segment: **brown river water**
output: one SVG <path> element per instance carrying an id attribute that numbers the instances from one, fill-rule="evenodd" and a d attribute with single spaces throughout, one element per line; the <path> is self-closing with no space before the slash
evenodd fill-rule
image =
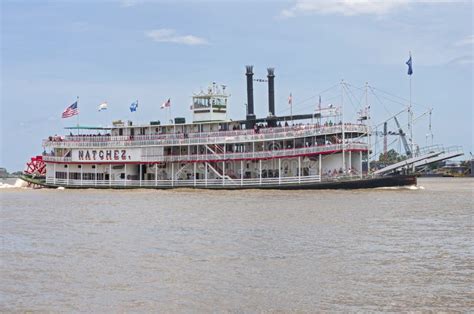
<path id="1" fill-rule="evenodd" d="M 186 189 L 170 191 L 150 190 L 62 190 L 1 188 L 0 312 L 30 311 L 77 312 L 228 312 L 405 311 L 474 311 L 474 243 L 473 239 L 474 179 L 430 178 L 419 180 L 419 187 L 349 191 L 197 191 Z"/>

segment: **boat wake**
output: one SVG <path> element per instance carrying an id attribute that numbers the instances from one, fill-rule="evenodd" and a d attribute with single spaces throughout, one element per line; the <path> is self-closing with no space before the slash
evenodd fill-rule
<path id="1" fill-rule="evenodd" d="M 422 186 L 413 185 L 409 186 L 404 186 L 386 187 L 380 187 L 374 189 L 381 190 L 422 190 L 426 189 Z"/>
<path id="2" fill-rule="evenodd" d="M 28 183 L 25 181 L 21 179 L 16 179 L 15 183 L 14 184 L 2 183 L 0 181 L 0 189 L 4 189 L 21 188 L 28 188 Z"/>

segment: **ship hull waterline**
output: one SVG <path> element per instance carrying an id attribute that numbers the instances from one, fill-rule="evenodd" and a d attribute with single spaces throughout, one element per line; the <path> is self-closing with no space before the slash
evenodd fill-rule
<path id="1" fill-rule="evenodd" d="M 67 185 L 46 183 L 44 179 L 24 175 L 20 178 L 29 183 L 47 188 L 56 188 L 63 187 L 69 189 L 199 189 L 222 190 L 266 189 L 279 190 L 306 190 L 329 189 L 364 189 L 390 187 L 415 186 L 417 183 L 417 177 L 414 175 L 403 175 L 389 176 L 352 180 L 329 181 L 317 182 L 312 182 L 292 184 L 268 184 L 262 185 L 258 184 L 252 185 L 219 185 L 197 186 L 127 186 L 113 185 L 109 186 L 81 185 Z"/>

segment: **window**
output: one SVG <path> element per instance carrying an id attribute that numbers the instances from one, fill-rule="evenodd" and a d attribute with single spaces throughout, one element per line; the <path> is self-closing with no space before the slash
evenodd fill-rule
<path id="1" fill-rule="evenodd" d="M 67 177 L 67 173 L 65 172 L 56 172 L 55 175 L 56 179 L 66 179 Z"/>
<path id="2" fill-rule="evenodd" d="M 83 179 L 86 180 L 94 180 L 95 178 L 95 174 L 93 173 L 84 173 L 83 175 Z"/>
<path id="3" fill-rule="evenodd" d="M 73 180 L 79 180 L 81 177 L 81 173 L 73 172 L 72 172 L 69 174 L 69 178 Z"/>

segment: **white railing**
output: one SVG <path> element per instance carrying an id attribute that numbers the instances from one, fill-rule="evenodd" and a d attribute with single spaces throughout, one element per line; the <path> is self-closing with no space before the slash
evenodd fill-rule
<path id="1" fill-rule="evenodd" d="M 70 157 L 53 156 L 51 155 L 42 155 L 43 161 L 58 162 L 72 162 L 72 158 Z"/>
<path id="2" fill-rule="evenodd" d="M 178 134 L 142 135 L 132 136 L 77 136 L 53 137 L 50 139 L 43 140 L 43 146 L 71 148 L 79 148 L 92 147 L 96 148 L 111 147 L 128 147 L 154 145 L 188 145 L 207 144 L 230 143 L 236 143 L 269 140 L 279 140 L 291 138 L 309 137 L 311 136 L 333 134 L 342 132 L 342 125 L 324 126 L 305 125 L 296 127 L 286 127 L 268 128 L 260 129 L 258 133 L 252 130 L 229 131 L 200 133 Z M 351 132 L 366 133 L 368 128 L 364 125 L 354 124 L 346 124 L 344 128 L 345 132 Z"/>
<path id="3" fill-rule="evenodd" d="M 131 160 L 134 162 L 143 162 L 147 163 L 160 162 L 173 162 L 222 160 L 257 159 L 290 157 L 302 155 L 337 152 L 343 149 L 343 144 L 331 144 L 333 145 L 315 146 L 300 148 L 263 151 L 249 152 L 238 152 L 234 153 L 230 152 L 224 153 L 195 154 L 181 155 L 170 155 L 142 156 L 137 160 Z M 57 156 L 43 155 L 43 160 L 47 162 L 70 162 L 72 161 L 71 157 L 61 157 Z M 346 150 L 367 150 L 368 147 L 366 143 L 347 143 L 344 148 Z M 82 160 L 79 162 L 93 164 L 99 162 L 121 163 L 112 160 L 106 161 L 108 160 L 99 161 L 95 160 Z"/>
<path id="4" fill-rule="evenodd" d="M 115 188 L 120 187 L 217 187 L 228 186 L 232 187 L 245 186 L 291 185 L 321 182 L 321 175 L 313 175 L 311 176 L 300 176 L 273 178 L 266 178 L 236 179 L 224 178 L 214 179 L 166 180 L 91 180 L 69 179 L 56 179 L 48 177 L 45 183 L 61 186 L 84 187 L 111 187 Z"/>

